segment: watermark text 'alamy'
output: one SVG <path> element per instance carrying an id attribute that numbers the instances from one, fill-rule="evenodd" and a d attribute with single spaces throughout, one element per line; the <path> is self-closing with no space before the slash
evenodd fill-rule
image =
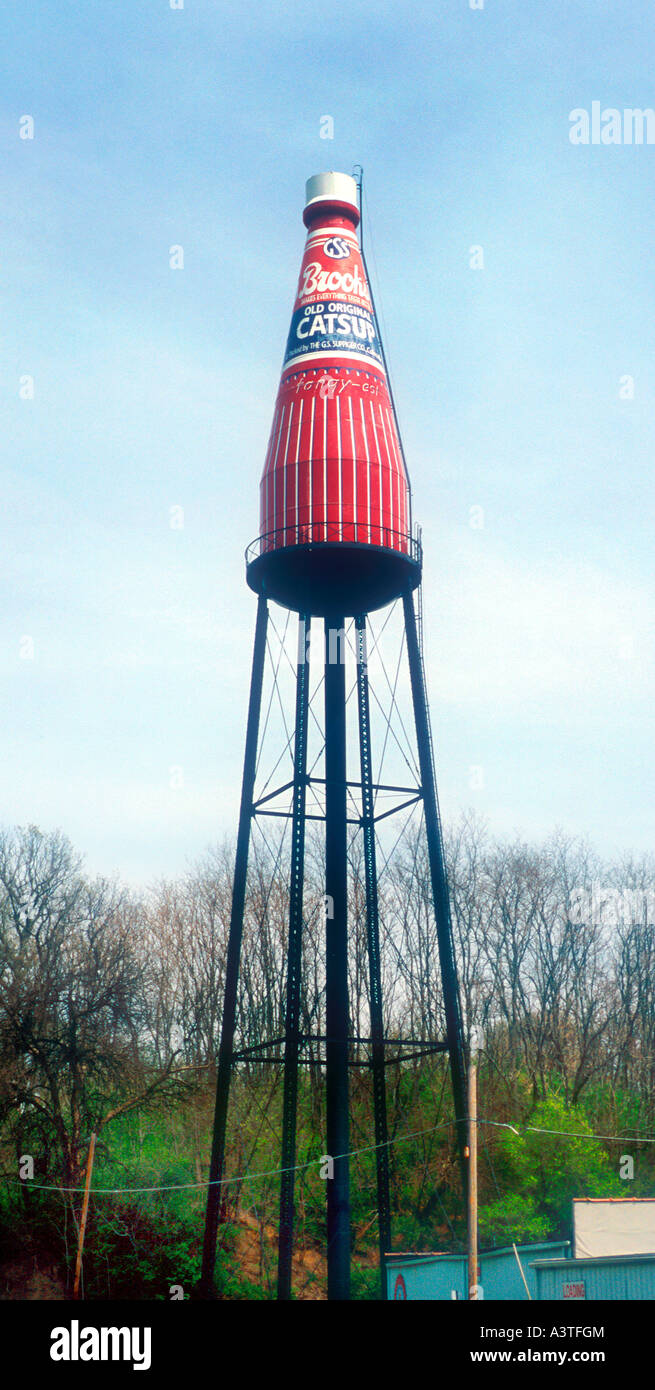
<path id="1" fill-rule="evenodd" d="M 623 108 L 604 107 L 600 101 L 596 100 L 591 102 L 591 110 L 576 108 L 569 113 L 569 141 L 576 145 L 632 145 L 655 144 L 655 111 L 651 108 Z"/>

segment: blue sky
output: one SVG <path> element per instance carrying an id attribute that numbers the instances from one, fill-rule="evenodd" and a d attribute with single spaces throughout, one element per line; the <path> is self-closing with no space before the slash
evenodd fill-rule
<path id="1" fill-rule="evenodd" d="M 426 552 L 425 597 L 430 695 L 445 820 L 474 805 L 499 834 L 546 835 L 556 824 L 590 839 L 604 853 L 653 844 L 653 487 L 655 146 L 573 146 L 567 137 L 573 108 L 655 106 L 651 3 L 512 3 L 371 4 L 246 7 L 194 0 L 172 11 L 167 0 L 37 3 L 4 12 L 0 25 L 3 224 L 0 243 L 2 487 L 0 821 L 64 828 L 94 870 L 141 882 L 182 871 L 208 843 L 235 830 L 255 603 L 243 577 L 243 549 L 258 531 L 258 488 L 304 237 L 301 219 L 305 178 L 323 169 L 364 165 L 367 249 Z M 168 267 L 172 244 L 184 247 L 184 270 Z M 18 138 L 23 115 L 34 118 L 34 140 Z M 334 140 L 320 139 L 321 116 L 334 120 Z M 473 245 L 484 248 L 484 270 L 470 269 Z M 170 508 L 184 508 L 184 529 L 171 529 Z M 34 399 L 18 395 L 23 376 L 34 378 Z M 634 399 L 619 395 L 623 377 L 634 377 Z M 484 509 L 484 527 L 471 527 L 471 507 Z M 170 787 L 170 768 L 183 768 L 183 785 Z M 471 786 L 471 767 L 483 768 L 483 787 Z"/>

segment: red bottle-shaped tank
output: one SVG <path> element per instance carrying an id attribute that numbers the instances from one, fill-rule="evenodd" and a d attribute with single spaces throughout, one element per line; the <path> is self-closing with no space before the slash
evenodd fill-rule
<path id="1" fill-rule="evenodd" d="M 248 551 L 248 581 L 254 589 L 297 611 L 324 615 L 334 612 L 357 614 L 381 607 L 420 581 L 420 555 L 411 535 L 410 490 L 391 399 L 375 314 L 357 234 L 359 219 L 356 182 L 342 173 L 324 173 L 308 180 L 303 218 L 308 231 L 260 490 L 260 538 Z"/>

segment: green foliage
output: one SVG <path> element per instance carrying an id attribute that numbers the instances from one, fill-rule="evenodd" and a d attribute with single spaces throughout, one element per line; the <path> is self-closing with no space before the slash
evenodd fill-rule
<path id="1" fill-rule="evenodd" d="M 206 1188 L 195 1184 L 207 1172 L 213 1096 L 210 1089 L 196 1100 L 145 1114 L 120 1116 L 98 1147 L 93 1181 L 96 1188 L 175 1186 L 172 1192 L 92 1197 L 84 1258 L 84 1294 L 87 1299 L 169 1300 L 172 1285 L 181 1285 L 186 1298 L 193 1296 L 199 1275 Z M 638 1096 L 597 1085 L 577 1108 L 567 1108 L 553 1076 L 553 1090 L 532 1110 L 532 1091 L 523 1072 L 509 1073 L 494 1091 L 494 1077 L 482 1071 L 479 1114 L 518 1126 L 519 1134 L 500 1126 L 480 1126 L 480 1245 L 484 1248 L 570 1237 L 571 1201 L 574 1196 L 637 1195 L 637 1181 L 627 1184 L 618 1178 L 619 1145 L 606 1145 L 589 1135 L 645 1129 Z M 439 1108 L 446 1064 L 439 1061 L 400 1074 L 394 1098 L 396 1143 L 391 1148 L 393 1246 L 398 1250 L 464 1250 L 465 1220 L 452 1129 L 436 1128 L 449 1112 Z M 221 1228 L 215 1283 L 219 1299 L 261 1301 L 275 1296 L 275 1240 L 280 1180 L 269 1177 L 231 1188 L 230 1221 Z M 71 1280 L 75 1256 L 75 1225 L 60 1195 L 7 1184 L 0 1200 L 0 1261 L 47 1257 Z M 324 1149 L 304 1077 L 300 1081 L 297 1161 L 302 1164 L 296 1183 L 296 1250 L 310 1252 L 304 1266 L 294 1273 L 295 1298 L 325 1297 L 324 1267 L 314 1253 L 325 1249 L 325 1182 L 320 1178 L 318 1160 Z M 379 1299 L 375 1205 L 375 1154 L 369 1151 L 371 1099 L 364 1081 L 352 1093 L 353 1146 L 361 1149 L 351 1165 L 353 1230 L 360 1232 L 353 1245 L 352 1298 L 370 1302 Z M 279 1164 L 280 1093 L 271 1091 L 271 1078 L 236 1078 L 235 1105 L 240 1121 L 228 1156 L 229 1172 L 266 1172 Z M 639 1194 L 653 1195 L 653 1154 L 647 1146 L 635 1155 L 641 1167 Z M 566 1137 L 534 1131 L 564 1131 Z M 238 1190 L 243 1212 L 235 1210 Z M 242 1212 L 249 1213 L 246 1231 Z"/>
<path id="2" fill-rule="evenodd" d="M 508 1129 L 501 1130 L 497 1145 L 496 1167 L 512 1194 L 521 1194 L 526 1203 L 531 1204 L 534 1213 L 547 1219 L 552 1234 L 569 1234 L 571 1219 L 571 1204 L 573 1197 L 590 1197 L 620 1195 L 622 1185 L 605 1149 L 597 1139 L 584 1137 L 592 1134 L 588 1120 L 580 1108 L 567 1108 L 561 1097 L 550 1095 L 536 1107 L 525 1130 L 517 1134 Z M 537 1130 L 559 1132 L 538 1134 Z"/>
<path id="3" fill-rule="evenodd" d="M 377 1265 L 373 1267 L 363 1267 L 359 1262 L 353 1262 L 351 1273 L 351 1299 L 368 1301 L 381 1300 L 381 1282 L 379 1269 Z"/>
<path id="4" fill-rule="evenodd" d="M 267 1290 L 249 1280 L 243 1278 L 226 1266 L 219 1265 L 215 1277 L 215 1288 L 219 1299 L 233 1301 L 263 1301 L 270 1300 L 273 1296 L 272 1290 Z"/>
<path id="5" fill-rule="evenodd" d="M 200 1232 L 195 1221 L 193 1225 L 163 1210 L 147 1210 L 135 1204 L 115 1203 L 108 1206 L 95 1205 L 88 1226 L 84 1260 L 84 1291 L 87 1299 L 139 1299 L 168 1300 L 172 1286 L 180 1285 L 188 1298 L 200 1274 Z"/>
<path id="6" fill-rule="evenodd" d="M 517 1193 L 509 1193 L 494 1202 L 481 1206 L 479 1210 L 479 1238 L 481 1247 L 505 1246 L 514 1243 L 537 1243 L 548 1239 L 551 1233 L 551 1224 L 547 1217 L 538 1215 L 535 1210 L 533 1198 Z"/>

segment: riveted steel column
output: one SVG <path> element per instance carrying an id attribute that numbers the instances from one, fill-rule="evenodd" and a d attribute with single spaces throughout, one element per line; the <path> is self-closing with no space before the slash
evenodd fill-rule
<path id="1" fill-rule="evenodd" d="M 278 1256 L 278 1300 L 288 1300 L 291 1296 L 294 1212 L 294 1201 L 299 1044 L 300 998 L 302 952 L 305 827 L 307 751 L 309 692 L 309 649 L 311 633 L 311 617 L 300 617 L 299 626 L 296 702 L 289 921 L 285 1031 L 283 1117 L 282 1135 L 280 1216 Z"/>
<path id="2" fill-rule="evenodd" d="M 385 1256 L 391 1247 L 388 1128 L 387 1122 L 384 1037 L 379 930 L 379 919 L 371 739 L 365 615 L 356 619 L 357 643 L 357 678 L 364 851 L 368 954 L 369 958 L 371 1036 L 371 1066 L 373 1082 L 374 1118 L 376 1153 L 381 1296 L 384 1301 L 387 1297 L 386 1267 Z"/>
<path id="3" fill-rule="evenodd" d="M 327 1154 L 333 1161 L 333 1176 L 327 1178 L 328 1300 L 348 1300 L 350 1295 L 350 1256 L 349 1149 L 348 1002 L 347 896 L 347 820 L 345 685 L 345 632 L 343 615 L 325 618 L 325 761 L 326 805 L 326 1086 Z"/>
<path id="4" fill-rule="evenodd" d="M 419 645 L 413 595 L 407 592 L 403 597 L 406 636 L 415 721 L 429 860 L 441 971 L 447 1034 L 461 1174 L 465 1193 L 467 1188 L 467 1167 L 465 1158 L 467 1117 L 465 1056 L 448 887 L 435 779 L 434 762 L 422 658 Z"/>
<path id="5" fill-rule="evenodd" d="M 240 812 L 236 850 L 230 926 L 225 978 L 225 988 L 218 1062 L 216 1100 L 204 1238 L 200 1292 L 206 1298 L 212 1297 L 218 1225 L 223 1196 L 221 1184 L 223 1173 L 226 1127 L 237 1004 L 237 995 L 251 825 L 268 618 L 268 607 L 265 597 L 259 596 L 252 665 Z"/>

